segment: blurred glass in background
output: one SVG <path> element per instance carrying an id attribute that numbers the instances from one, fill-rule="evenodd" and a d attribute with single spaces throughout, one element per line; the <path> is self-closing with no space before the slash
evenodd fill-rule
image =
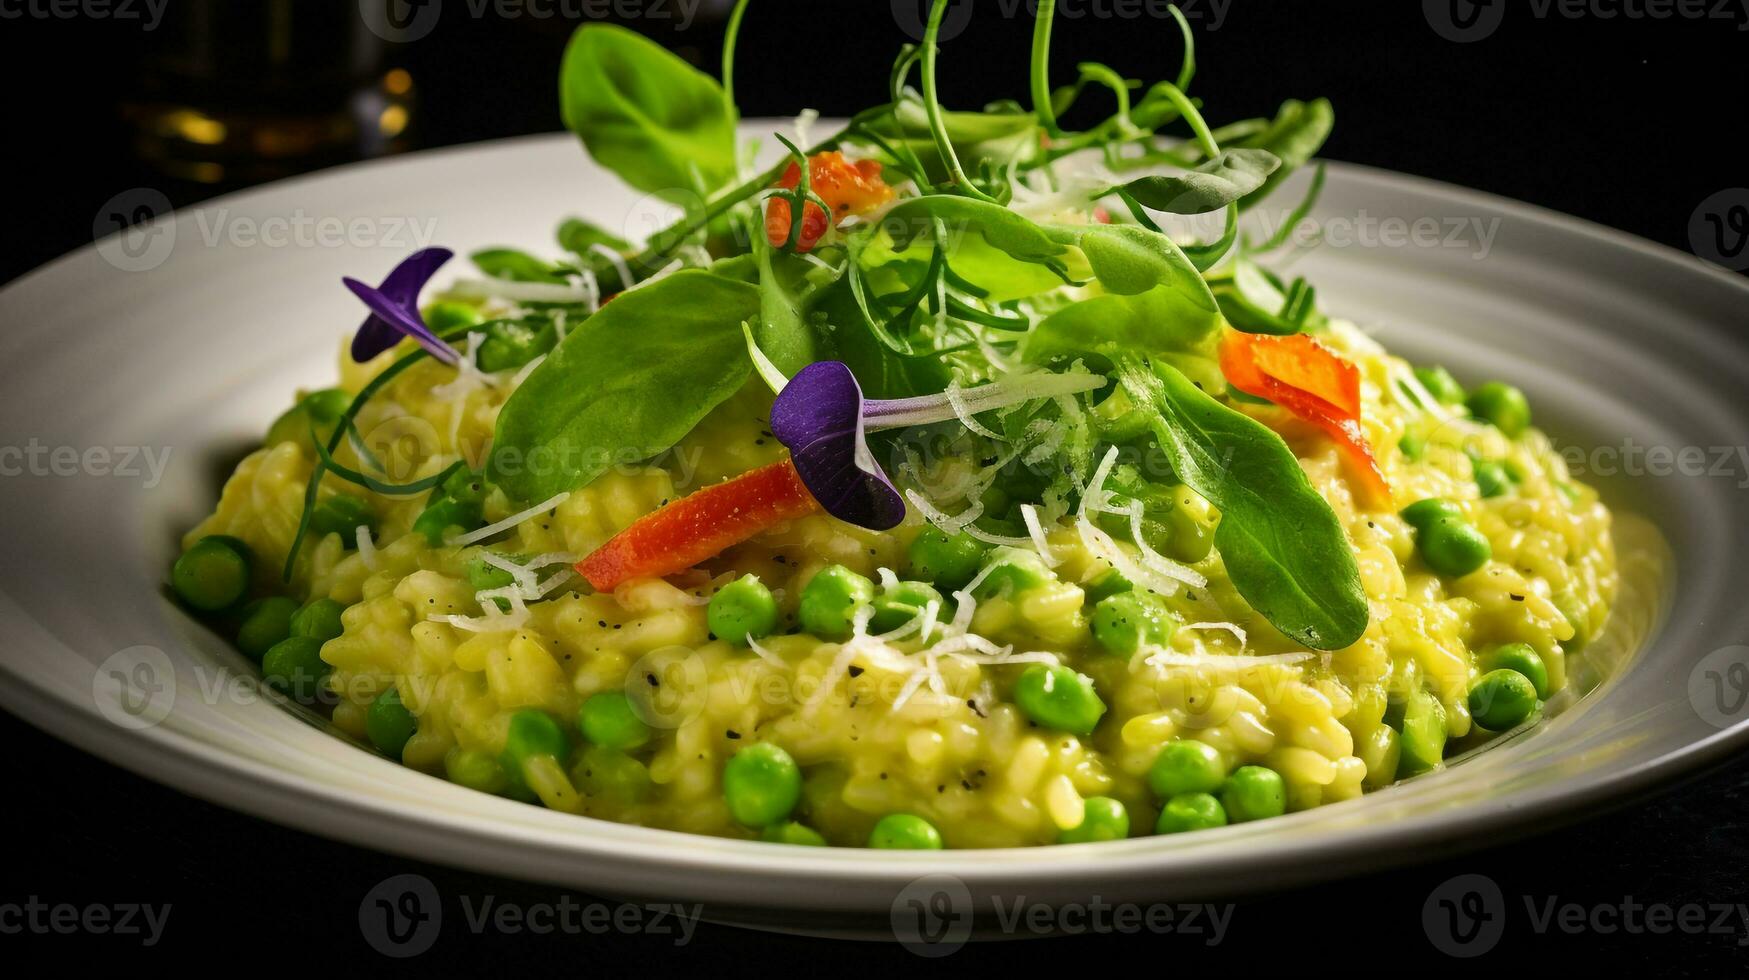
<path id="1" fill-rule="evenodd" d="M 155 169 L 176 178 L 203 184 L 247 184 L 405 148 L 414 106 L 412 76 L 405 70 L 387 67 L 388 42 L 366 25 L 372 8 L 407 7 L 402 0 L 177 0 L 167 5 L 159 29 L 143 35 L 139 81 L 122 108 L 134 131 L 138 156 Z"/>

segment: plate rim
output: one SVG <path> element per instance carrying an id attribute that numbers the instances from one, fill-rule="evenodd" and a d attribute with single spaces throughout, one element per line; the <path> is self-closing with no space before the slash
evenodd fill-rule
<path id="1" fill-rule="evenodd" d="M 558 883 L 577 880 L 563 871 L 593 860 L 709 877 L 712 888 L 729 889 L 744 878 L 834 881 L 856 876 L 864 885 L 898 886 L 925 874 L 951 873 L 970 885 L 991 888 L 1020 879 L 1059 886 L 1087 872 L 1090 845 L 1069 846 L 1061 860 L 1039 861 L 1036 847 L 866 857 L 853 849 L 832 849 L 817 856 L 775 851 L 760 842 L 713 838 L 710 850 L 671 846 L 676 838 L 702 839 L 683 832 L 621 825 L 586 817 L 574 844 L 430 811 L 400 807 L 352 789 L 316 782 L 241 756 L 224 757 L 173 732 L 156 729 L 146 736 L 110 725 L 94 710 L 66 700 L 0 662 L 0 707 L 88 754 L 200 799 L 282 825 L 418 860 Z M 1177 872 L 1203 878 L 1225 869 L 1238 892 L 1323 877 L 1331 865 L 1341 864 L 1336 873 L 1413 863 L 1417 841 L 1450 849 L 1476 847 L 1505 832 L 1530 833 L 1568 819 L 1582 819 L 1588 806 L 1617 805 L 1713 766 L 1749 744 L 1749 722 L 1740 722 L 1622 770 L 1596 770 L 1590 782 L 1567 788 L 1561 783 L 1452 808 L 1322 832 L 1315 848 L 1279 835 L 1261 835 L 1243 852 L 1198 855 L 1196 846 L 1138 851 L 1130 864 L 1098 866 L 1117 879 L 1135 880 Z M 1332 159 L 1331 171 L 1417 195 L 1487 209 L 1621 249 L 1689 276 L 1700 274 L 1749 300 L 1749 280 L 1673 247 L 1549 208 L 1443 181 Z M 335 167 L 221 195 L 177 211 L 235 205 L 248 198 L 471 153 L 515 150 L 570 140 L 569 133 L 549 133 L 467 143 Z M 40 264 L 0 287 L 1 302 L 91 254 L 122 231 Z M 589 827 L 618 826 L 654 846 L 635 855 L 615 853 L 616 841 L 589 845 Z M 544 854 L 561 859 L 548 875 L 528 870 L 509 871 L 490 861 L 495 852 L 524 853 L 528 869 Z M 415 844 L 436 835 L 453 845 L 436 854 L 416 851 Z M 1270 882 L 1256 880 L 1259 869 L 1271 870 Z M 747 126 L 779 123 L 761 119 Z"/>

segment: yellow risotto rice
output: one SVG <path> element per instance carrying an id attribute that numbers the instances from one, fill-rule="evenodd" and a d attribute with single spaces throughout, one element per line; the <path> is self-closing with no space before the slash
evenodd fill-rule
<path id="1" fill-rule="evenodd" d="M 657 734 L 630 753 L 585 747 L 560 764 L 530 767 L 526 784 L 545 806 L 583 815 L 704 834 L 756 837 L 732 818 L 721 787 L 724 761 L 755 740 L 782 746 L 805 774 L 798 818 L 834 844 L 862 845 L 879 818 L 902 811 L 929 819 L 950 847 L 1042 845 L 1082 821 L 1085 798 L 1114 797 L 1129 810 L 1134 834 L 1147 833 L 1159 808 L 1145 777 L 1163 744 L 1188 737 L 1214 747 L 1227 767 L 1257 763 L 1282 774 L 1290 811 L 1341 801 L 1393 782 L 1399 770 L 1400 732 L 1385 721 L 1390 704 L 1417 690 L 1438 698 L 1452 747 L 1477 741 L 1466 697 L 1486 652 L 1505 643 L 1529 643 L 1546 665 L 1552 690 L 1564 685 L 1566 655 L 1602 628 L 1618 583 L 1609 512 L 1592 489 L 1572 480 L 1546 438 L 1535 428 L 1512 440 L 1493 427 L 1416 410 L 1400 393 L 1408 367 L 1341 323 L 1322 339 L 1362 369 L 1363 426 L 1395 494 L 1395 508 L 1366 509 L 1354 494 L 1331 440 L 1268 405 L 1242 407 L 1283 436 L 1348 533 L 1372 615 L 1360 641 L 1330 653 L 1306 652 L 1249 610 L 1208 543 L 1219 514 L 1182 486 L 1173 516 L 1181 555 L 1209 584 L 1166 597 L 1180 625 L 1166 650 L 1126 660 L 1093 644 L 1085 588 L 1109 569 L 1068 522 L 1043 530 L 1055 577 L 1045 585 L 978 601 L 968 631 L 1016 654 L 1045 653 L 1091 678 L 1109 709 L 1089 737 L 1038 727 L 1009 698 L 1027 661 L 925 652 L 917 637 L 839 645 L 799 632 L 794 624 L 800 590 L 819 569 L 836 563 L 872 578 L 904 568 L 907 546 L 926 524 L 916 508 L 894 532 L 871 532 L 819 515 L 773 529 L 676 579 L 639 579 L 596 595 L 568 567 L 659 504 L 785 455 L 766 429 L 770 396 L 757 379 L 657 462 L 621 465 L 488 542 L 499 555 L 555 556 L 533 573 L 550 593 L 511 616 L 480 602 L 463 571 L 484 544 L 433 546 L 411 530 L 424 498 L 368 495 L 378 529 L 363 545 L 335 532 L 305 544 L 288 585 L 277 574 L 292 544 L 316 456 L 306 439 L 261 447 L 236 468 L 213 514 L 188 534 L 187 545 L 214 533 L 240 538 L 255 555 L 256 592 L 332 598 L 344 606 L 343 634 L 322 645 L 334 725 L 362 741 L 370 702 L 392 685 L 418 720 L 399 762 L 490 790 L 513 712 L 533 707 L 570 720 L 592 693 L 624 690 Z M 481 459 L 514 379 L 457 380 L 453 370 L 426 359 L 398 377 L 363 409 L 358 430 L 409 479 L 435 474 L 459 456 Z M 1492 545 L 1492 559 L 1470 575 L 1442 579 L 1418 558 L 1413 531 L 1395 509 L 1430 496 L 1450 499 Z M 749 572 L 771 587 L 783 617 L 779 632 L 751 650 L 711 638 L 706 604 L 715 589 Z M 1513 493 L 1482 499 L 1472 476 L 1471 454 L 1502 462 L 1514 479 Z M 393 360 L 392 352 L 362 365 L 343 358 L 340 385 L 354 393 Z M 510 518 L 517 507 L 493 490 L 484 519 Z M 952 462 L 918 469 L 924 482 L 949 480 Z M 1405 435 L 1426 446 L 1412 460 L 1398 446 Z M 327 476 L 322 492 L 364 492 Z"/>

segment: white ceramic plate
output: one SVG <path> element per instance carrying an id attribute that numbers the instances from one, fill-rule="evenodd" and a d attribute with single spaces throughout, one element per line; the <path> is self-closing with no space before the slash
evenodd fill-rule
<path id="1" fill-rule="evenodd" d="M 1440 773 L 1357 800 L 1265 822 L 1192 835 L 1023 851 L 914 853 L 789 848 L 697 837 L 576 818 L 471 792 L 377 758 L 258 694 L 248 662 L 161 598 L 177 537 L 211 506 L 227 463 L 261 433 L 299 385 L 329 384 L 340 340 L 361 316 L 339 277 L 380 277 L 428 231 L 459 252 L 497 243 L 547 251 L 557 219 L 570 212 L 647 233 L 651 214 L 563 136 L 487 144 L 350 167 L 231 196 L 158 225 L 157 238 L 111 239 L 55 262 L 0 291 L 0 540 L 9 559 L 0 573 L 0 705 L 85 750 L 193 794 L 305 830 L 425 859 L 614 895 L 707 902 L 707 915 L 814 929 L 884 918 L 897 891 L 921 874 L 953 874 L 982 906 L 991 894 L 1051 903 L 1175 898 L 1286 885 L 1471 845 L 1572 815 L 1725 757 L 1749 742 L 1749 607 L 1736 573 L 1749 553 L 1749 472 L 1739 451 L 1749 433 L 1744 394 L 1749 285 L 1671 250 L 1526 206 L 1398 175 L 1337 164 L 1317 216 L 1349 247 L 1322 247 L 1300 262 L 1327 309 L 1373 328 L 1397 352 L 1443 362 L 1465 378 L 1502 377 L 1529 391 L 1541 424 L 1566 446 L 1664 451 L 1732 452 L 1725 475 L 1673 471 L 1603 482 L 1613 503 L 1659 527 L 1670 544 L 1668 561 L 1631 518 L 1622 525 L 1628 579 L 1641 597 L 1593 649 L 1602 669 L 1577 671 L 1586 693 L 1547 722 Z M 128 446 L 170 455 L 161 480 L 121 473 Z M 340 242 L 270 244 L 276 228 L 294 238 L 300 222 L 311 239 L 325 226 Z M 1418 218 L 1439 233 L 1391 245 Z"/>

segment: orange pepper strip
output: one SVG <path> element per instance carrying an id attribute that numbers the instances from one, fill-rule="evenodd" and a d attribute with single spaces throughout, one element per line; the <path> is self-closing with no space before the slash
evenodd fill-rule
<path id="1" fill-rule="evenodd" d="M 597 592 L 607 592 L 633 578 L 660 577 L 684 571 L 777 524 L 820 512 L 820 505 L 805 487 L 788 458 L 699 490 L 638 519 L 576 565 L 577 570 Z"/>
<path id="2" fill-rule="evenodd" d="M 1330 435 L 1347 454 L 1367 500 L 1376 506 L 1390 506 L 1392 494 L 1359 422 L 1360 406 L 1358 369 L 1308 335 L 1277 337 L 1230 331 L 1223 341 L 1219 355 L 1223 374 L 1234 387 L 1253 396 L 1265 398 Z"/>
<path id="3" fill-rule="evenodd" d="M 810 251 L 836 220 L 869 212 L 894 197 L 894 191 L 881 178 L 882 164 L 872 160 L 849 161 L 838 151 L 825 151 L 809 158 L 810 189 L 832 208 L 831 220 L 818 205 L 810 203 L 804 207 L 802 226 L 796 250 L 802 252 Z M 789 238 L 792 217 L 791 204 L 787 199 L 774 198 L 768 201 L 765 222 L 768 240 L 774 248 L 782 246 Z M 799 184 L 800 168 L 792 162 L 775 186 L 784 189 L 793 189 Z"/>

